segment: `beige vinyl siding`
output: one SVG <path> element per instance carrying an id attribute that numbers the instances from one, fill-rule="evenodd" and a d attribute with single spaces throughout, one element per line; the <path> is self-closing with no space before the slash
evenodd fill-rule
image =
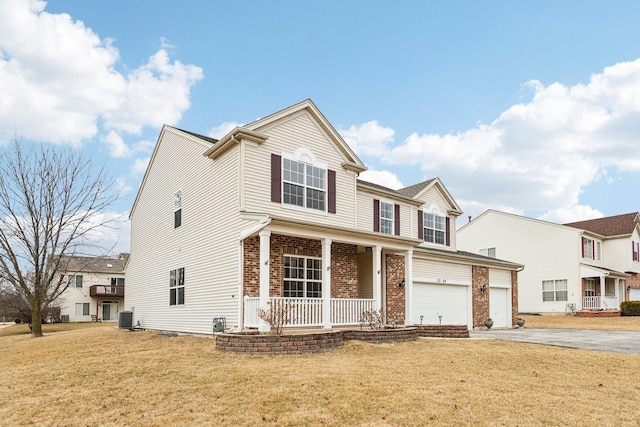
<path id="1" fill-rule="evenodd" d="M 126 275 L 125 306 L 127 310 L 135 308 L 134 321 L 147 328 L 210 334 L 212 317 L 226 316 L 228 326 L 236 326 L 239 300 L 238 289 L 238 203 L 237 192 L 238 156 L 236 147 L 214 161 L 203 156 L 206 145 L 185 138 L 168 129 L 164 134 L 157 148 L 131 220 L 131 255 Z M 169 280 L 170 270 L 185 268 L 185 304 L 181 306 L 169 306 Z M 182 225 L 174 230 L 173 217 L 173 196 L 176 190 L 182 190 Z"/>
<path id="2" fill-rule="evenodd" d="M 448 210 L 452 208 L 447 202 L 447 201 L 436 185 L 434 185 L 418 197 L 416 198 L 424 204 L 419 208 L 424 212 L 431 212 L 431 207 L 436 206 L 441 216 L 449 217 L 450 224 L 449 233 L 450 245 L 437 245 L 424 242 L 422 246 L 431 247 L 435 247 L 447 250 L 456 251 L 456 217 L 448 214 Z M 417 223 L 415 228 L 415 233 L 417 233 Z"/>
<path id="3" fill-rule="evenodd" d="M 471 267 L 470 265 L 457 264 L 418 258 L 414 256 L 413 263 L 413 278 L 414 282 L 449 284 L 457 284 L 470 285 L 472 280 Z"/>
<path id="4" fill-rule="evenodd" d="M 358 191 L 356 200 L 357 212 L 357 229 L 365 231 L 372 232 L 374 228 L 373 219 L 374 221 L 374 198 L 389 203 L 400 205 L 400 235 L 403 237 L 410 237 L 417 238 L 417 223 L 413 216 L 417 216 L 417 210 L 411 206 L 390 198 L 386 198 L 383 196 L 379 196 L 363 191 Z"/>
<path id="5" fill-rule="evenodd" d="M 518 306 L 520 312 L 532 312 L 565 313 L 566 303 L 575 303 L 581 308 L 581 284 L 579 275 L 580 251 L 579 253 L 580 237 L 577 230 L 547 222 L 495 211 L 488 211 L 460 229 L 457 238 L 459 249 L 479 254 L 480 249 L 496 247 L 497 258 L 525 265 L 525 269 L 518 273 Z M 542 302 L 542 280 L 568 280 L 568 301 Z"/>
<path id="6" fill-rule="evenodd" d="M 356 202 L 357 210 L 357 228 L 361 230 L 371 232 L 373 231 L 374 209 L 373 200 L 380 197 L 375 197 L 373 194 L 361 191 L 357 191 L 357 196 Z"/>
<path id="7" fill-rule="evenodd" d="M 607 240 L 604 241 L 602 250 L 603 264 L 609 268 L 618 271 L 628 272 L 628 271 L 640 273 L 640 262 L 634 261 L 633 262 L 631 242 L 640 242 L 640 237 L 635 229 L 631 236 L 632 237 L 626 237 Z"/>
<path id="8" fill-rule="evenodd" d="M 354 228 L 355 210 L 355 173 L 344 169 L 341 165 L 345 160 L 340 151 L 306 111 L 301 111 L 265 129 L 255 129 L 269 137 L 265 142 L 259 145 L 246 142 L 243 168 L 244 174 L 244 200 L 246 210 L 252 212 L 262 212 L 274 215 L 326 225 L 336 225 L 342 227 Z M 270 166 L 272 153 L 280 155 L 284 152 L 292 153 L 302 147 L 308 148 L 318 160 L 327 163 L 328 169 L 336 171 L 336 207 L 337 213 L 333 214 L 271 202 L 271 181 Z"/>

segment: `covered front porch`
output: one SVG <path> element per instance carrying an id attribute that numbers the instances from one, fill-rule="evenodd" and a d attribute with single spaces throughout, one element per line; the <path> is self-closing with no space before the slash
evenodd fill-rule
<path id="1" fill-rule="evenodd" d="M 313 327 L 328 328 L 361 324 L 363 312 L 383 308 L 387 321 L 402 324 L 409 313 L 405 283 L 411 283 L 413 247 L 415 243 L 412 239 L 335 229 L 328 230 L 310 226 L 293 228 L 283 221 L 273 221 L 262 229 L 242 240 L 242 298 L 241 310 L 242 328 L 257 328 L 262 331 L 269 330 L 269 326 L 258 315 L 258 309 L 286 310 L 288 321 L 285 327 Z"/>
<path id="2" fill-rule="evenodd" d="M 620 302 L 624 300 L 626 282 L 625 279 L 628 275 L 624 273 L 597 267 L 582 265 L 580 271 L 581 271 L 582 293 L 582 310 L 620 310 Z"/>

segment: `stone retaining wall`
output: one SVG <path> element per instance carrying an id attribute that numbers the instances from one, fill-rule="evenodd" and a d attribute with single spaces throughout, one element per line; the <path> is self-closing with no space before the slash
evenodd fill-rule
<path id="1" fill-rule="evenodd" d="M 400 328 L 375 330 L 368 329 L 358 330 L 347 330 L 343 331 L 343 340 L 357 340 L 375 343 L 403 342 L 416 340 L 418 336 L 417 329 L 416 327 L 404 327 Z"/>
<path id="2" fill-rule="evenodd" d="M 336 349 L 343 347 L 343 337 L 341 331 L 324 332 L 301 334 L 273 335 L 241 334 L 220 334 L 216 335 L 216 348 L 222 351 L 241 353 L 259 353 L 263 354 L 267 353 L 278 354 L 302 354 L 317 353 Z"/>
<path id="3" fill-rule="evenodd" d="M 469 328 L 465 325 L 416 325 L 418 334 L 421 337 L 428 337 L 451 338 L 469 338 Z"/>

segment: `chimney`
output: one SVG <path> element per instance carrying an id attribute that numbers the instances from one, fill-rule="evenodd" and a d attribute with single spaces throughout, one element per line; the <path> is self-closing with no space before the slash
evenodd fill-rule
<path id="1" fill-rule="evenodd" d="M 468 216 L 468 222 L 470 223 L 472 220 L 472 216 Z"/>

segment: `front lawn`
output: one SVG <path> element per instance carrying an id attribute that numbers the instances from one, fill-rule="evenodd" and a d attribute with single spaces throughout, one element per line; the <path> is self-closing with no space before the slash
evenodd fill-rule
<path id="1" fill-rule="evenodd" d="M 624 331 L 640 331 L 640 316 L 604 317 L 588 318 L 590 317 L 580 317 L 562 314 L 557 315 L 545 315 L 541 316 L 529 315 L 524 315 L 520 316 L 525 320 L 525 327 L 534 328 L 549 328 L 580 329 L 613 330 Z"/>
<path id="2" fill-rule="evenodd" d="M 153 331 L 135 332 L 120 331 L 111 325 L 53 333 L 36 340 L 24 334 L 0 337 L 0 387 L 5 397 L 0 408 L 0 425 L 158 425 L 336 425 L 485 425 L 636 425 L 639 415 L 636 404 L 640 399 L 640 387 L 632 379 L 640 370 L 640 356 L 569 349 L 498 341 L 462 339 L 457 340 L 423 339 L 410 343 L 376 345 L 348 341 L 343 349 L 323 354 L 295 356 L 260 356 L 217 352 L 213 339 L 187 336 L 161 338 Z"/>

